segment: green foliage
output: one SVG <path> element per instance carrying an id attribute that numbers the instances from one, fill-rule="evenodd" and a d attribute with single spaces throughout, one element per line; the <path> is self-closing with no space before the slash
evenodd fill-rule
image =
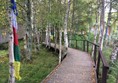
<path id="1" fill-rule="evenodd" d="M 73 36 L 72 34 L 72 39 L 75 39 L 73 40 L 71 40 L 71 47 L 76 48 L 76 41 L 75 40 L 79 40 L 77 42 L 77 48 L 81 50 L 83 50 L 83 42 L 80 40 L 84 40 L 86 38 L 82 35 L 80 35 L 74 34 Z"/>
<path id="2" fill-rule="evenodd" d="M 104 47 L 102 52 L 104 56 L 107 60 L 107 62 L 110 62 L 110 57 L 112 52 L 112 48 L 108 47 Z"/>
<path id="3" fill-rule="evenodd" d="M 50 52 L 44 48 L 42 46 L 40 50 L 40 51 L 36 53 L 33 52 L 32 59 L 32 61 L 30 63 L 25 61 L 21 61 L 21 68 L 20 72 L 22 79 L 20 81 L 16 80 L 16 83 L 40 83 L 51 71 L 55 68 L 58 63 L 58 56 L 57 58 L 56 54 L 54 54 L 51 52 Z M 0 83 L 6 83 L 8 82 L 9 70 L 8 61 L 8 57 L 4 55 L 8 54 L 7 53 L 7 50 L 3 50 L 5 51 L 0 51 L 0 54 L 1 52 L 4 56 L 5 57 L 0 57 Z M 20 45 L 22 45 L 20 48 L 22 48 L 23 45 L 23 42 L 20 42 Z"/>
<path id="4" fill-rule="evenodd" d="M 89 40 L 92 42 L 94 41 L 94 34 L 92 33 L 88 33 L 87 38 Z"/>
<path id="5" fill-rule="evenodd" d="M 7 83 L 8 81 L 9 73 L 9 69 L 8 66 L 9 68 L 8 63 L 8 58 L 7 57 L 3 58 L 0 57 L 0 83 Z"/>
<path id="6" fill-rule="evenodd" d="M 6 56 L 8 53 L 8 51 L 6 50 L 0 50 L 0 58 L 2 56 Z"/>
<path id="7" fill-rule="evenodd" d="M 116 83 L 116 82 L 118 79 L 118 61 L 114 62 L 116 63 L 111 63 L 110 66 L 108 78 L 107 82 L 110 83 Z"/>
<path id="8" fill-rule="evenodd" d="M 109 64 L 110 68 L 108 74 L 109 72 L 107 82 L 110 83 L 116 83 L 116 81 L 118 78 L 118 61 L 117 61 L 113 63 L 110 61 L 110 57 L 112 52 L 112 48 L 108 47 L 104 47 L 103 50 L 103 54 L 107 60 L 107 62 L 111 63 Z"/>
<path id="9" fill-rule="evenodd" d="M 39 52 L 35 53 L 33 53 L 32 57 L 33 55 L 33 61 L 30 63 L 23 62 L 21 66 L 21 72 L 22 80 L 21 81 L 17 81 L 17 83 L 26 83 L 24 82 L 29 83 L 38 83 L 42 81 L 54 68 L 57 64 L 58 62 L 58 58 L 55 56 L 56 55 L 43 48 L 42 47 L 39 54 Z"/>
<path id="10" fill-rule="evenodd" d="M 6 0 L 2 1 L 4 0 L 0 0 L 0 28 L 7 28 L 6 24 L 7 26 L 8 24 L 8 17 L 7 19 L 8 15 L 6 11 L 7 7 L 9 6 Z"/>

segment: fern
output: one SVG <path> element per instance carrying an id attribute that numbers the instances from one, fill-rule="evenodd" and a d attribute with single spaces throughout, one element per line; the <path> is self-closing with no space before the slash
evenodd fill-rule
<path id="1" fill-rule="evenodd" d="M 118 74 L 118 61 L 117 61 L 113 63 L 112 62 L 109 70 L 108 78 L 107 82 L 110 83 L 116 83 L 117 78 Z"/>

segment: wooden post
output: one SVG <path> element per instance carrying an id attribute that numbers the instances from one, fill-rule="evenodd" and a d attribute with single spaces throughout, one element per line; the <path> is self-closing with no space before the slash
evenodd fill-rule
<path id="1" fill-rule="evenodd" d="M 89 41 L 87 41 L 87 52 L 89 52 Z"/>
<path id="2" fill-rule="evenodd" d="M 107 83 L 107 77 L 108 67 L 105 67 L 103 64 L 102 75 L 102 83 Z"/>
<path id="3" fill-rule="evenodd" d="M 9 83 L 15 83 L 15 73 L 13 64 L 14 62 L 14 58 L 13 45 L 13 31 L 11 26 L 11 33 L 9 39 Z"/>
<path id="4" fill-rule="evenodd" d="M 76 49 L 77 47 L 77 39 L 76 41 Z"/>
<path id="5" fill-rule="evenodd" d="M 83 51 L 85 51 L 85 40 L 83 40 Z"/>
<path id="6" fill-rule="evenodd" d="M 13 44 L 14 39 L 13 32 L 13 28 L 11 24 L 12 18 L 12 11 L 9 7 L 7 2 L 6 5 L 7 3 L 7 10 L 8 8 L 7 14 L 8 12 L 8 19 L 10 28 L 9 32 L 10 30 L 9 35 L 9 45 L 8 50 L 9 48 L 9 81 L 7 82 L 11 83 L 15 83 L 15 72 L 13 62 L 14 64 L 14 47 L 13 49 L 14 45 L 14 42 Z M 11 3 L 10 0 L 7 1 L 10 3 Z"/>
<path id="7" fill-rule="evenodd" d="M 96 66 L 96 56 L 97 50 L 97 46 L 95 44 L 94 49 L 94 62 Z"/>
<path id="8" fill-rule="evenodd" d="M 97 75 L 97 78 L 99 78 L 99 73 L 100 61 L 100 52 L 98 52 L 98 56 L 97 67 L 96 71 Z M 99 83 L 99 82 L 98 81 L 98 83 Z"/>

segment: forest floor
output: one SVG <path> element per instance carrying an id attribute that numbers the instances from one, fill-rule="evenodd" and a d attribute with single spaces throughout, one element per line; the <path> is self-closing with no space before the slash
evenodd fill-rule
<path id="1" fill-rule="evenodd" d="M 21 67 L 20 74 L 22 78 L 20 81 L 16 80 L 16 83 L 40 83 L 53 69 L 57 66 L 58 62 L 58 58 L 56 53 L 53 53 L 43 47 L 41 47 L 39 52 L 33 52 L 32 59 L 32 60 L 33 61 L 29 62 L 25 60 L 22 61 L 21 59 Z M 0 49 L 0 83 L 8 83 L 9 71 L 8 52 L 7 46 L 5 49 Z M 23 43 L 21 42 L 19 46 L 20 46 L 21 49 L 23 45 L 22 45 Z"/>

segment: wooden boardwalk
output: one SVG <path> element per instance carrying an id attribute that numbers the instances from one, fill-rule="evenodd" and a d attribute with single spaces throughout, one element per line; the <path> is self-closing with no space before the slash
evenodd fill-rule
<path id="1" fill-rule="evenodd" d="M 90 55 L 85 52 L 70 48 L 68 49 L 68 53 L 66 57 L 58 67 L 54 69 L 52 73 L 44 80 L 43 79 L 42 83 L 96 83 L 96 76 L 94 67 L 93 67 L 94 65 L 92 61 Z"/>

